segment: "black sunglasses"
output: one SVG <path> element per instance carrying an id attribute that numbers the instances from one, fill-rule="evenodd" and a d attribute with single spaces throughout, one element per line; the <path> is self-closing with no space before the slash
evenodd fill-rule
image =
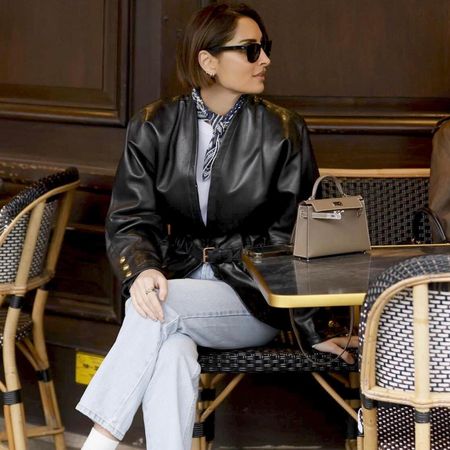
<path id="1" fill-rule="evenodd" d="M 263 49 L 266 55 L 269 57 L 271 52 L 272 41 L 265 41 L 261 43 L 250 43 L 241 45 L 231 46 L 220 46 L 208 48 L 207 50 L 212 52 L 216 52 L 234 50 L 238 50 L 246 52 L 247 59 L 249 63 L 253 63 L 257 61 L 260 57 L 261 49 Z"/>

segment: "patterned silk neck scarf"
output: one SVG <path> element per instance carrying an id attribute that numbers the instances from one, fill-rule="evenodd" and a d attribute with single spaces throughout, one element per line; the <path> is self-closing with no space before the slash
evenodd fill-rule
<path id="1" fill-rule="evenodd" d="M 199 90 L 193 88 L 192 93 L 192 97 L 195 102 L 197 110 L 197 118 L 205 121 L 211 125 L 213 129 L 213 135 L 206 151 L 202 172 L 202 177 L 203 181 L 210 179 L 212 167 L 217 156 L 219 149 L 221 140 L 225 132 L 233 118 L 242 106 L 244 102 L 245 96 L 241 94 L 241 96 L 231 110 L 224 115 L 220 115 L 213 112 L 208 109 L 201 98 Z"/>

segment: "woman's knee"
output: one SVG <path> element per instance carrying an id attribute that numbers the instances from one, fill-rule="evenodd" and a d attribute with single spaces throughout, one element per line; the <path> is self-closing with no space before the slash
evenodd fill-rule
<path id="1" fill-rule="evenodd" d="M 165 367 L 165 371 L 171 367 L 178 369 L 186 369 L 193 374 L 199 372 L 198 356 L 197 347 L 194 341 L 187 335 L 179 333 L 174 334 L 169 336 L 167 340 L 161 346 L 158 357 L 158 364 Z"/>

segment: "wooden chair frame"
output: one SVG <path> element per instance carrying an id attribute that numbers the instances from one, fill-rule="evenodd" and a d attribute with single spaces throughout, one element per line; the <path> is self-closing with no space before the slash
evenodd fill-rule
<path id="1" fill-rule="evenodd" d="M 27 437 L 53 436 L 56 450 L 65 450 L 64 431 L 59 411 L 53 382 L 51 378 L 44 334 L 44 313 L 48 292 L 46 284 L 53 278 L 65 231 L 72 206 L 74 191 L 79 185 L 78 179 L 59 186 L 46 192 L 26 206 L 3 231 L 0 236 L 0 247 L 5 243 L 12 230 L 26 214 L 30 214 L 23 247 L 14 282 L 0 284 L 0 296 L 2 303 L 8 296 L 10 300 L 3 335 L 3 361 L 5 376 L 5 383 L 0 383 L 0 387 L 5 399 L 12 397 L 4 402 L 5 432 L 0 433 L 0 440 L 8 440 L 9 450 L 27 450 Z M 25 420 L 24 408 L 21 398 L 21 385 L 16 362 L 16 344 L 37 373 L 39 390 L 45 419 L 45 426 L 27 427 Z M 29 278 L 30 269 L 47 201 L 58 197 L 58 209 L 46 255 L 43 270 L 36 276 Z M 32 335 L 16 343 L 17 326 L 21 313 L 21 307 L 25 294 L 36 289 L 31 316 L 32 322 Z"/>
<path id="2" fill-rule="evenodd" d="M 432 407 L 450 407 L 450 392 L 430 392 L 429 338 L 429 318 L 428 287 L 429 283 L 450 282 L 450 273 L 441 273 L 416 276 L 399 282 L 384 291 L 378 298 L 368 314 L 365 333 L 361 367 L 361 394 L 370 399 L 374 400 L 411 406 L 421 413 L 429 413 Z M 414 344 L 415 390 L 406 392 L 400 389 L 386 388 L 377 385 L 375 365 L 378 326 L 383 309 L 396 294 L 409 287 L 413 288 L 413 314 Z M 378 449 L 377 434 L 377 412 L 376 408 L 367 409 L 363 404 L 364 439 L 360 442 L 359 449 L 368 450 L 374 450 Z M 415 423 L 415 448 L 422 450 L 430 450 L 430 423 Z"/>

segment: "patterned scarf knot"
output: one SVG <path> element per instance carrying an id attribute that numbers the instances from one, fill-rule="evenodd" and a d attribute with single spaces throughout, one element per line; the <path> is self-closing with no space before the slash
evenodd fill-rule
<path id="1" fill-rule="evenodd" d="M 197 112 L 197 118 L 205 121 L 211 125 L 213 129 L 213 134 L 206 150 L 204 162 L 203 161 L 202 177 L 203 181 L 210 179 L 212 167 L 217 156 L 222 138 L 231 122 L 244 103 L 245 98 L 242 94 L 232 109 L 224 115 L 220 115 L 210 111 L 204 103 L 201 97 L 198 89 L 193 89 L 191 94 L 194 101 L 195 101 Z"/>

